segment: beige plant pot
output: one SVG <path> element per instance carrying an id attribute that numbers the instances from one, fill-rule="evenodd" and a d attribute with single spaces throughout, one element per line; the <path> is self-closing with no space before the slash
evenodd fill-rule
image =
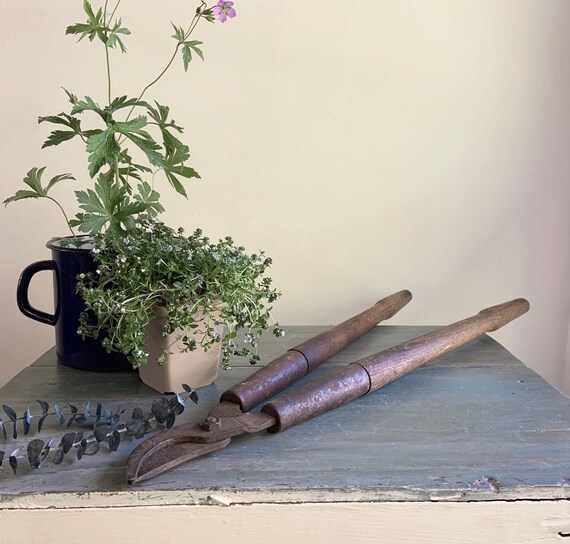
<path id="1" fill-rule="evenodd" d="M 217 377 L 221 359 L 221 343 L 216 344 L 207 351 L 199 347 L 192 351 L 184 353 L 177 350 L 175 341 L 176 333 L 164 337 L 161 332 L 166 320 L 166 311 L 162 308 L 158 308 L 154 311 L 158 316 L 146 326 L 147 341 L 146 349 L 149 354 L 146 364 L 139 367 L 139 375 L 141 380 L 150 387 L 161 393 L 178 393 L 182 391 L 182 384 L 187 384 L 193 388 L 203 387 L 211 384 Z M 163 347 L 169 347 L 172 353 L 166 354 L 166 362 L 160 366 L 157 361 L 163 353 Z"/>

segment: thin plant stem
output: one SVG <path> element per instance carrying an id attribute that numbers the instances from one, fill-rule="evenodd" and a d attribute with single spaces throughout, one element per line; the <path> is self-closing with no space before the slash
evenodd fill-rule
<path id="1" fill-rule="evenodd" d="M 107 77 L 107 88 L 108 102 L 110 106 L 111 100 L 111 76 L 110 61 L 109 48 L 106 41 L 104 44 L 105 50 L 105 54 Z M 107 22 L 106 18 L 107 16 L 107 12 L 108 0 L 105 0 L 104 8 L 103 21 L 103 26 L 107 29 Z M 105 34 L 107 38 L 108 36 L 107 31 Z"/>
<path id="2" fill-rule="evenodd" d="M 175 60 L 179 50 L 184 41 L 188 38 L 195 28 L 202 17 L 202 10 L 195 14 L 192 20 L 188 29 L 184 35 L 184 39 L 178 42 L 172 55 L 165 67 L 156 78 L 144 87 L 137 99 L 137 101 L 140 101 L 147 91 L 160 80 L 169 69 Z M 130 110 L 127 116 L 127 121 L 134 110 L 134 105 Z M 201 5 L 205 6 L 204 1 Z"/>
<path id="3" fill-rule="evenodd" d="M 57 200 L 49 196 L 45 196 L 57 205 L 63 214 L 66 221 L 66 223 L 73 236 L 76 236 L 76 234 L 73 230 L 69 223 L 69 219 L 64 209 Z"/>
<path id="4" fill-rule="evenodd" d="M 107 86 L 108 102 L 110 105 L 112 96 L 111 87 L 111 74 L 110 61 L 109 48 L 105 42 L 105 45 L 106 68 L 107 72 Z M 108 20 L 106 19 L 107 13 L 108 0 L 105 0 L 104 9 L 104 17 L 103 26 L 108 29 L 121 2 L 121 0 L 118 0 Z"/>

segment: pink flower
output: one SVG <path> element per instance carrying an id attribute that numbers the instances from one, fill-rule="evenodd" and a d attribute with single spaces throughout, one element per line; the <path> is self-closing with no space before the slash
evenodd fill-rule
<path id="1" fill-rule="evenodd" d="M 212 10 L 215 16 L 223 23 L 229 18 L 233 18 L 236 16 L 236 12 L 233 6 L 234 2 L 225 0 L 218 0 L 217 4 Z"/>

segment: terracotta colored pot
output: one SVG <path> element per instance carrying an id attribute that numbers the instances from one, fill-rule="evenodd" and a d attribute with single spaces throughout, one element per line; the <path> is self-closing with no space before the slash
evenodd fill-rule
<path id="1" fill-rule="evenodd" d="M 158 308 L 154 310 L 158 316 L 146 326 L 147 339 L 146 350 L 149 354 L 146 364 L 139 367 L 139 376 L 144 383 L 160 393 L 177 393 L 182 391 L 182 384 L 187 384 L 193 388 L 203 387 L 211 384 L 217 377 L 221 359 L 221 343 L 217 343 L 207 351 L 199 347 L 189 352 L 181 352 L 177 350 L 175 340 L 177 332 L 166 337 L 162 335 L 162 330 L 166 320 L 166 311 L 162 308 Z M 164 365 L 159 365 L 157 360 L 163 353 L 163 347 L 171 346 Z"/>

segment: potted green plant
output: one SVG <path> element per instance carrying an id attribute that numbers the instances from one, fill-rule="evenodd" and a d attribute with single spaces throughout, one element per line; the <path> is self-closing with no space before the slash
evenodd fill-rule
<path id="1" fill-rule="evenodd" d="M 125 42 L 130 33 L 119 15 L 121 0 L 104 0 L 98 8 L 83 0 L 86 21 L 67 26 L 67 34 L 100 43 L 106 62 L 105 103 L 88 95 L 81 98 L 66 89 L 69 111 L 38 118 L 39 122 L 55 126 L 42 146 L 47 148 L 78 139 L 83 141 L 88 155 L 88 173 L 91 187 L 74 189 L 79 210 L 73 218 L 68 215 L 52 193 L 53 186 L 77 179 L 66 172 L 45 180 L 45 168 L 33 167 L 23 180 L 27 187 L 5 200 L 5 204 L 29 198 L 43 198 L 53 201 L 64 215 L 72 236 L 49 241 L 53 260 L 36 262 L 23 272 L 18 289 L 18 305 L 27 316 L 56 326 L 57 358 L 66 365 L 100 370 L 139 366 L 147 361 L 149 350 L 143 339 L 154 317 L 161 323 L 161 334 L 170 344 L 154 351 L 158 364 L 167 362 L 168 356 L 179 348 L 184 352 L 220 347 L 222 360 L 226 367 L 230 354 L 249 355 L 256 361 L 256 343 L 261 331 L 269 327 L 270 305 L 279 294 L 270 287 L 271 279 L 264 276 L 270 262 L 262 253 L 249 255 L 228 238 L 213 244 L 198 231 L 189 236 L 163 225 L 157 218 L 164 210 L 154 182 L 162 177 L 182 196 L 187 197 L 184 181 L 201 177 L 189 164 L 189 147 L 179 139 L 184 129 L 174 121 L 169 106 L 147 99 L 148 92 L 179 59 L 185 71 L 196 58 L 203 58 L 202 43 L 191 36 L 201 21 L 224 22 L 236 15 L 232 1 L 220 0 L 212 7 L 201 1 L 186 26 L 172 24 L 173 54 L 135 97 L 113 94 L 111 55 L 118 51 L 126 54 Z M 56 311 L 53 315 L 33 308 L 28 301 L 27 289 L 33 275 L 41 270 L 55 270 Z M 101 357 L 101 351 L 121 354 L 119 362 L 103 363 Z M 280 327 L 275 325 L 274 334 L 282 334 Z M 111 300 L 122 304 L 111 308 Z M 238 329 L 246 329 L 239 339 Z"/>
<path id="2" fill-rule="evenodd" d="M 104 339 L 103 344 L 107 349 L 123 353 L 134 367 L 139 367 L 142 380 L 162 392 L 176 390 L 180 383 L 211 383 L 221 360 L 222 367 L 229 368 L 230 355 L 248 356 L 253 365 L 260 359 L 256 351 L 261 333 L 271 326 L 270 304 L 276 300 L 278 294 L 265 274 L 272 261 L 262 253 L 249 255 L 229 237 L 214 243 L 199 229 L 185 237 L 183 229 L 174 230 L 156 219 L 138 220 L 137 226 L 123 235 L 112 232 L 94 235 L 96 271 L 80 275 L 78 289 L 86 304 L 86 310 L 81 314 L 79 331 L 81 335 Z M 194 370 L 205 373 L 205 378 L 189 378 L 187 374 L 186 353 L 192 358 L 205 356 L 213 364 Z M 280 335 L 283 331 L 274 325 L 274 333 Z M 159 370 L 162 365 L 167 366 L 168 374 Z M 185 373 L 180 378 L 177 371 Z"/>

